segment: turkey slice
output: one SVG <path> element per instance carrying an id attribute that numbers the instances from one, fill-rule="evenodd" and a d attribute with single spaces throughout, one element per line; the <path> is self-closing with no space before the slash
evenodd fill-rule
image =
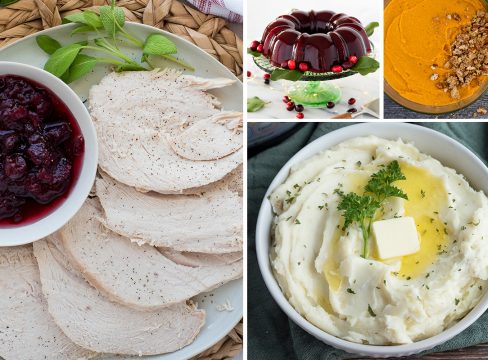
<path id="1" fill-rule="evenodd" d="M 167 138 L 169 134 L 175 135 L 198 122 L 209 122 L 215 116 L 226 114 L 219 109 L 220 104 L 216 98 L 202 89 L 229 85 L 234 81 L 225 79 L 202 79 L 177 73 L 173 71 L 164 72 L 130 72 L 109 74 L 90 90 L 90 112 L 96 128 L 99 142 L 99 163 L 101 168 L 118 181 L 144 191 L 154 191 L 162 193 L 182 192 L 184 189 L 201 186 L 218 181 L 244 161 L 241 149 L 226 156 L 213 161 L 189 160 L 175 153 Z M 228 150 L 219 150 L 219 157 Z"/>
<path id="2" fill-rule="evenodd" d="M 168 140 L 175 153 L 184 158 L 191 160 L 215 160 L 220 159 L 239 150 L 242 146 L 242 138 L 240 130 L 242 126 L 242 113 L 238 112 L 223 112 L 213 116 L 209 119 L 199 121 L 188 127 L 180 132 L 175 132 L 168 135 Z"/>
<path id="3" fill-rule="evenodd" d="M 243 252 L 236 252 L 224 254 L 209 254 L 205 253 L 185 252 L 179 252 L 171 249 L 165 248 L 158 248 L 159 251 L 166 257 L 177 264 L 191 267 L 210 266 L 219 266 L 224 265 L 231 264 L 242 259 L 243 257 Z"/>
<path id="4" fill-rule="evenodd" d="M 102 216 L 98 202 L 94 199 L 89 199 L 77 214 L 60 232 L 64 249 L 77 268 L 90 283 L 110 298 L 122 304 L 138 309 L 157 309 L 183 301 L 203 292 L 209 291 L 242 276 L 242 260 L 228 265 L 195 268 L 179 265 L 168 259 L 153 246 L 145 245 L 140 246 L 106 228 L 98 219 Z"/>
<path id="5" fill-rule="evenodd" d="M 32 246 L 9 247 L 0 248 L 0 357 L 6 360 L 28 359 L 33 360 L 49 359 L 56 360 L 92 358 L 95 354 L 74 344 L 61 330 L 55 323 L 48 311 L 48 305 L 42 293 L 39 271 L 36 260 L 33 254 Z"/>
<path id="6" fill-rule="evenodd" d="M 192 342 L 199 332 L 204 323 L 205 315 L 204 311 L 196 309 L 194 305 L 188 305 L 184 302 L 156 311 L 138 311 L 110 301 L 99 293 L 96 289 L 89 285 L 80 274 L 68 262 L 55 235 L 48 240 L 42 240 L 34 243 L 34 252 L 39 265 L 43 290 L 49 305 L 49 311 L 65 334 L 76 343 L 84 347 L 98 352 L 133 355 L 151 355 L 176 351 Z M 75 357 L 66 355 L 66 359 Z M 141 282 L 146 279 L 136 279 Z"/>
<path id="7" fill-rule="evenodd" d="M 127 237 L 132 241 L 141 244 L 148 243 L 155 246 L 168 247 L 178 251 L 183 251 L 209 253 L 228 253 L 242 250 L 242 200 L 238 194 L 222 187 L 225 185 L 221 183 L 200 196 L 178 195 L 163 195 L 155 193 L 140 193 L 133 188 L 120 183 L 101 172 L 101 178 L 96 179 L 96 192 L 104 210 L 103 222 L 108 228 L 117 233 Z"/>

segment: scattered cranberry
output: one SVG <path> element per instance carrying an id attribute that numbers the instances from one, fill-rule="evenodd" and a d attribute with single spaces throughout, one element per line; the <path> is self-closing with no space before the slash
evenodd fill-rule
<path id="1" fill-rule="evenodd" d="M 299 70 L 303 72 L 309 71 L 308 70 L 309 68 L 307 63 L 303 62 L 302 61 L 299 65 Z"/>
<path id="2" fill-rule="evenodd" d="M 351 98 L 348 100 L 348 104 L 350 105 L 354 105 L 356 103 L 356 99 L 355 98 Z"/>
<path id="3" fill-rule="evenodd" d="M 259 44 L 256 49 L 256 51 L 261 53 L 261 51 L 262 53 L 264 48 L 262 44 Z"/>
<path id="4" fill-rule="evenodd" d="M 265 79 L 269 79 L 270 78 L 270 74 L 266 73 L 263 75 L 264 80 Z"/>
<path id="5" fill-rule="evenodd" d="M 336 66 L 333 66 L 331 70 L 333 71 L 331 72 L 338 73 L 339 73 L 343 71 L 343 67 L 339 65 L 334 65 Z"/>
<path id="6" fill-rule="evenodd" d="M 357 109 L 356 108 L 352 108 L 350 109 L 346 112 L 352 113 L 356 113 L 357 111 Z"/>
<path id="7" fill-rule="evenodd" d="M 353 56 L 355 55 L 349 57 L 349 62 L 353 63 L 351 64 L 356 64 L 358 60 L 357 56 Z"/>
<path id="8" fill-rule="evenodd" d="M 289 111 L 293 111 L 295 109 L 295 105 L 294 102 L 291 101 L 287 103 L 286 109 Z"/>
<path id="9" fill-rule="evenodd" d="M 270 79 L 269 78 L 265 78 L 267 79 L 264 79 L 264 83 L 267 85 L 271 84 L 270 83 Z"/>
<path id="10" fill-rule="evenodd" d="M 283 95 L 283 99 L 282 99 L 284 103 L 286 103 L 290 102 L 290 98 L 289 97 L 285 95 L 284 97 Z"/>
<path id="11" fill-rule="evenodd" d="M 295 111 L 299 112 L 303 112 L 304 110 L 304 106 L 300 104 L 296 104 L 298 105 L 295 105 Z"/>
<path id="12" fill-rule="evenodd" d="M 296 115 L 296 118 L 301 119 L 305 118 L 304 117 L 304 114 L 302 112 L 298 112 Z"/>
<path id="13" fill-rule="evenodd" d="M 288 61 L 285 61 L 281 63 L 281 68 L 287 69 L 288 67 Z"/>
<path id="14" fill-rule="evenodd" d="M 247 71 L 247 77 L 251 77 L 252 73 L 251 75 L 251 71 Z"/>
<path id="15" fill-rule="evenodd" d="M 334 102 L 328 102 L 327 104 L 327 108 L 330 109 L 334 108 L 335 104 Z"/>
<path id="16" fill-rule="evenodd" d="M 355 65 L 352 62 L 348 61 L 347 61 L 343 63 L 342 66 L 344 70 L 348 70 L 352 68 Z"/>
<path id="17" fill-rule="evenodd" d="M 293 59 L 289 59 L 291 60 L 288 60 L 287 64 L 289 69 L 292 70 L 296 69 L 296 63 Z"/>
<path id="18" fill-rule="evenodd" d="M 259 41 L 256 40 L 252 41 L 252 42 L 250 46 L 251 50 L 256 51 L 256 50 L 260 44 Z"/>

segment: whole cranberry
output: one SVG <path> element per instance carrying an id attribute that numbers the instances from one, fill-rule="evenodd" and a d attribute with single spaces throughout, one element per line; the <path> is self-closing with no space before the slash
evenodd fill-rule
<path id="1" fill-rule="evenodd" d="M 356 99 L 355 98 L 351 98 L 348 100 L 348 104 L 350 105 L 354 105 L 356 103 Z"/>
<path id="2" fill-rule="evenodd" d="M 289 69 L 292 70 L 294 70 L 296 67 L 296 63 L 293 59 L 289 59 L 291 60 L 288 60 L 287 64 Z"/>
<path id="3" fill-rule="evenodd" d="M 330 109 L 331 109 L 335 107 L 335 103 L 333 102 L 328 102 L 327 104 L 327 108 Z"/>
<path id="4" fill-rule="evenodd" d="M 342 66 L 344 70 L 348 70 L 352 68 L 355 65 L 352 62 L 348 61 L 347 61 L 343 63 Z"/>
<path id="5" fill-rule="evenodd" d="M 358 57 L 353 55 L 349 57 L 349 61 L 353 64 L 356 64 L 358 60 Z"/>
<path id="6" fill-rule="evenodd" d="M 22 178 L 26 174 L 27 170 L 27 164 L 24 158 L 19 154 L 14 154 L 12 155 L 8 155 L 5 160 L 4 169 L 6 175 L 12 180 L 16 180 Z"/>
<path id="7" fill-rule="evenodd" d="M 307 63 L 303 62 L 302 61 L 299 65 L 299 70 L 303 72 L 305 72 L 309 70 L 309 67 Z"/>
<path id="8" fill-rule="evenodd" d="M 256 40 L 252 41 L 252 42 L 250 46 L 251 50 L 256 51 L 257 48 L 260 44 L 260 42 Z"/>
<path id="9" fill-rule="evenodd" d="M 299 112 L 303 112 L 304 110 L 304 106 L 300 104 L 296 104 L 298 105 L 295 105 L 295 111 Z"/>
<path id="10" fill-rule="evenodd" d="M 263 52 L 264 48 L 265 47 L 261 44 L 259 44 L 256 49 L 256 51 L 257 51 L 261 53 Z"/>
<path id="11" fill-rule="evenodd" d="M 296 118 L 301 119 L 305 118 L 304 117 L 304 114 L 302 112 L 298 112 L 296 115 Z"/>

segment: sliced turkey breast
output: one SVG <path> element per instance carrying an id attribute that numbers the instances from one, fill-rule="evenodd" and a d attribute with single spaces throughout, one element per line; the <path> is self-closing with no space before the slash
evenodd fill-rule
<path id="1" fill-rule="evenodd" d="M 186 189 L 183 192 L 183 194 L 187 194 L 202 195 L 210 191 L 214 191 L 218 189 L 226 189 L 238 193 L 241 198 L 243 195 L 243 168 L 242 163 L 234 170 L 228 174 L 222 179 L 218 181 L 204 186 Z"/>
<path id="2" fill-rule="evenodd" d="M 239 129 L 242 127 L 242 113 L 238 112 L 225 112 L 215 115 L 206 121 L 199 121 L 180 131 L 173 132 L 167 135 L 168 140 L 175 153 L 184 158 L 191 160 L 215 160 L 220 159 L 239 150 L 242 146 L 242 136 Z"/>
<path id="3" fill-rule="evenodd" d="M 209 254 L 205 253 L 185 252 L 179 252 L 171 249 L 165 248 L 158 248 L 159 251 L 166 257 L 177 264 L 191 267 L 212 266 L 219 266 L 224 265 L 231 264 L 242 259 L 243 257 L 243 252 L 236 252 L 224 254 Z"/>
<path id="4" fill-rule="evenodd" d="M 224 188 L 225 184 L 216 185 L 200 196 L 178 195 L 163 195 L 155 193 L 140 193 L 133 188 L 122 184 L 103 173 L 96 181 L 96 192 L 104 210 L 103 223 L 112 230 L 127 237 L 132 241 L 141 244 L 148 243 L 155 246 L 168 247 L 178 251 L 200 252 L 207 253 L 228 253 L 242 250 L 242 198 L 236 193 Z"/>
<path id="5" fill-rule="evenodd" d="M 90 110 L 97 132 L 100 150 L 99 159 L 100 167 L 111 176 L 121 182 L 143 191 L 154 191 L 162 193 L 181 192 L 185 189 L 205 185 L 219 180 L 242 163 L 242 149 L 230 153 L 227 145 L 222 144 L 216 160 L 209 161 L 188 159 L 180 156 L 173 150 L 167 138 L 170 133 L 172 137 L 199 122 L 210 123 L 215 116 L 226 116 L 224 112 L 217 108 L 220 104 L 214 96 L 202 90 L 231 84 L 233 80 L 223 79 L 202 79 L 192 76 L 182 75 L 174 71 L 154 72 L 130 72 L 109 74 L 97 85 L 90 89 Z M 221 157 L 224 152 L 229 156 Z M 232 145 L 233 150 L 239 145 Z M 201 147 L 206 146 L 203 140 Z"/>
<path id="6" fill-rule="evenodd" d="M 155 247 L 147 245 L 140 246 L 106 228 L 98 219 L 102 216 L 98 202 L 94 199 L 89 199 L 73 219 L 64 227 L 60 230 L 63 246 L 69 257 L 89 282 L 113 300 L 136 309 L 156 309 L 188 299 L 200 293 L 209 291 L 242 276 L 242 260 L 226 265 L 200 267 L 196 268 L 178 265 L 161 254 Z"/>
<path id="7" fill-rule="evenodd" d="M 43 291 L 49 304 L 49 311 L 63 331 L 72 341 L 86 348 L 99 352 L 132 355 L 151 355 L 175 351 L 191 343 L 197 335 L 204 323 L 205 315 L 204 311 L 197 310 L 194 305 L 181 303 L 156 311 L 138 311 L 110 301 L 99 293 L 96 289 L 89 285 L 81 275 L 67 261 L 59 242 L 55 235 L 48 240 L 42 240 L 34 243 L 34 250 L 39 266 Z M 74 359 L 71 355 L 63 359 Z"/>
<path id="8" fill-rule="evenodd" d="M 32 250 L 32 246 L 9 247 L 0 248 L 0 357 L 6 360 L 35 360 L 48 359 L 59 360 L 92 358 L 95 354 L 74 344 L 61 330 L 55 323 L 48 311 L 48 306 L 41 289 L 38 266 Z"/>

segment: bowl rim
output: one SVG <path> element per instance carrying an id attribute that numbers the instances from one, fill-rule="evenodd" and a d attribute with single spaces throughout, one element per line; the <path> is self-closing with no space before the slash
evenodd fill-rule
<path id="1" fill-rule="evenodd" d="M 276 175 L 267 190 L 260 207 L 256 226 L 255 243 L 258 262 L 261 274 L 270 293 L 279 306 L 294 323 L 319 340 L 336 348 L 364 356 L 374 356 L 383 357 L 411 355 L 432 348 L 437 345 L 441 344 L 454 337 L 473 323 L 483 314 L 488 307 L 488 291 L 483 295 L 478 304 L 456 323 L 440 333 L 429 338 L 408 344 L 396 345 L 369 345 L 356 343 L 336 337 L 318 328 L 303 317 L 295 309 L 287 300 L 273 274 L 269 260 L 270 236 L 269 232 L 271 227 L 272 216 L 271 205 L 268 198 L 272 191 L 285 180 L 289 173 L 291 166 L 302 160 L 307 159 L 316 154 L 349 139 L 361 136 L 367 136 L 373 134 L 380 128 L 392 132 L 391 139 L 399 138 L 402 130 L 410 130 L 420 132 L 437 138 L 451 146 L 451 151 L 459 151 L 465 156 L 470 158 L 488 177 L 488 169 L 478 156 L 458 141 L 442 133 L 420 125 L 403 123 L 362 123 L 354 125 L 349 125 L 330 132 L 316 139 L 304 147 L 288 160 Z M 328 142 L 326 146 L 322 144 Z"/>
<path id="2" fill-rule="evenodd" d="M 36 221 L 18 226 L 0 227 L 0 247 L 23 245 L 28 244 L 52 234 L 68 222 L 78 211 L 84 203 L 90 192 L 95 179 L 98 163 L 98 143 L 95 128 L 87 109 L 76 93 L 64 82 L 47 71 L 33 66 L 20 63 L 7 61 L 0 61 L 0 75 L 17 75 L 35 81 L 48 89 L 58 96 L 69 109 L 78 125 L 84 138 L 85 148 L 81 169 L 78 177 L 72 187 L 71 192 L 59 205 L 50 212 Z"/>
<path id="3" fill-rule="evenodd" d="M 393 101 L 397 104 L 407 109 L 418 113 L 430 115 L 447 115 L 451 113 L 454 113 L 471 105 L 484 96 L 484 95 L 488 90 L 488 78 L 483 81 L 478 92 L 473 94 L 469 97 L 461 100 L 455 103 L 444 105 L 427 105 L 415 102 L 400 95 L 388 82 L 385 75 L 384 80 L 384 93 Z M 384 12 L 389 4 L 392 0 L 384 0 Z M 488 0 L 485 0 L 485 10 L 488 10 Z M 384 41 L 386 36 L 386 24 L 385 24 L 384 37 Z"/>

